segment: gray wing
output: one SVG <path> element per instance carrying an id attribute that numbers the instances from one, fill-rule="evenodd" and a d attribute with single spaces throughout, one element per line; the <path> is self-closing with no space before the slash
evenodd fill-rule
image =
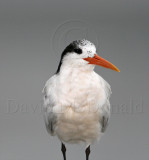
<path id="1" fill-rule="evenodd" d="M 55 116 L 52 112 L 50 113 L 45 112 L 44 115 L 44 119 L 46 128 L 49 134 L 53 136 L 55 135 L 55 128 L 57 121 L 57 119 L 56 114 Z"/>
<path id="2" fill-rule="evenodd" d="M 109 101 L 107 101 L 102 108 L 102 113 L 100 119 L 101 128 L 101 132 L 104 133 L 106 130 L 109 123 L 110 113 L 110 105 Z"/>
<path id="3" fill-rule="evenodd" d="M 111 95 L 112 94 L 110 85 L 104 80 L 105 84 L 105 90 L 107 98 L 106 102 L 105 103 L 102 107 L 102 109 L 101 114 L 102 112 L 100 119 L 101 128 L 101 132 L 104 133 L 106 130 L 109 123 L 110 113 L 110 104 L 109 100 Z"/>
<path id="4" fill-rule="evenodd" d="M 55 113 L 54 114 L 53 109 L 55 105 L 55 103 L 53 91 L 54 91 L 53 78 L 52 78 L 48 80 L 42 92 L 43 93 L 44 105 L 44 119 L 46 128 L 49 134 L 53 136 L 55 135 L 55 128 L 57 121 L 57 117 Z"/>

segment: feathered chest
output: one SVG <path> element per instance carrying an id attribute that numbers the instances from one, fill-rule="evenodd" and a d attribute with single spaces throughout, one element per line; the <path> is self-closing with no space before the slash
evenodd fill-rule
<path id="1" fill-rule="evenodd" d="M 77 72 L 71 72 L 68 74 L 61 75 L 58 80 L 59 81 L 57 86 L 56 89 L 59 103 L 63 105 L 65 105 L 73 107 L 78 107 L 92 106 L 96 106 L 100 103 L 103 104 L 106 99 L 105 85 L 103 79 L 98 76 L 95 72 L 80 72 L 82 73 L 75 71 Z"/>

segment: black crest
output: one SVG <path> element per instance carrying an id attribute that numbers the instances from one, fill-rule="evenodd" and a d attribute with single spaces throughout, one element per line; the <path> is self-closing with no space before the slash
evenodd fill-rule
<path id="1" fill-rule="evenodd" d="M 61 56 L 61 59 L 56 73 L 57 75 L 60 71 L 60 70 L 64 56 L 65 56 L 69 53 L 70 53 L 74 52 L 78 54 L 82 54 L 82 50 L 83 49 L 79 48 L 79 44 L 81 44 L 81 40 L 77 40 L 79 41 L 74 41 L 66 47 Z"/>

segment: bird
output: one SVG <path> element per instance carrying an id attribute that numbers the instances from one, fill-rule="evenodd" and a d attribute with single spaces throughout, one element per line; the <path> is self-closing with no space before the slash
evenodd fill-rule
<path id="1" fill-rule="evenodd" d="M 96 48 L 94 44 L 87 40 L 83 39 L 81 40 L 76 40 L 69 44 L 64 50 L 61 55 L 60 61 L 56 72 L 46 83 L 42 91 L 43 95 L 43 99 L 44 117 L 45 125 L 48 132 L 51 136 L 57 136 L 61 143 L 61 149 L 64 160 L 66 160 L 66 144 L 77 144 L 84 143 L 86 147 L 85 150 L 86 160 L 89 160 L 89 156 L 91 151 L 90 147 L 94 142 L 99 141 L 104 132 L 105 132 L 109 122 L 110 114 L 110 104 L 109 100 L 111 95 L 111 88 L 109 84 L 99 75 L 94 71 L 95 65 L 100 66 L 119 72 L 121 71 L 114 65 L 108 61 L 101 57 L 96 53 Z"/>

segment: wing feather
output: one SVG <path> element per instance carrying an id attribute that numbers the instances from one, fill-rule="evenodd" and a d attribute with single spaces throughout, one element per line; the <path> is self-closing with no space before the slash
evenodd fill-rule
<path id="1" fill-rule="evenodd" d="M 106 97 L 107 97 L 105 104 L 102 106 L 102 112 L 100 113 L 102 113 L 100 117 L 101 131 L 103 134 L 105 132 L 109 123 L 110 113 L 110 104 L 109 100 L 111 95 L 112 94 L 110 85 L 104 80 L 105 88 Z"/>
<path id="2" fill-rule="evenodd" d="M 109 123 L 110 113 L 110 103 L 109 102 L 105 102 L 107 103 L 103 106 L 103 110 L 102 115 L 100 119 L 101 128 L 101 132 L 104 133 L 106 130 Z"/>
<path id="3" fill-rule="evenodd" d="M 53 76 L 53 77 L 49 79 L 46 83 L 44 88 L 42 92 L 43 93 L 44 107 L 44 119 L 46 128 L 49 134 L 51 134 L 53 137 L 55 134 L 55 128 L 57 121 L 57 117 L 56 115 L 53 111 L 53 109 L 55 105 L 54 89 L 55 84 L 54 77 L 56 76 Z"/>

